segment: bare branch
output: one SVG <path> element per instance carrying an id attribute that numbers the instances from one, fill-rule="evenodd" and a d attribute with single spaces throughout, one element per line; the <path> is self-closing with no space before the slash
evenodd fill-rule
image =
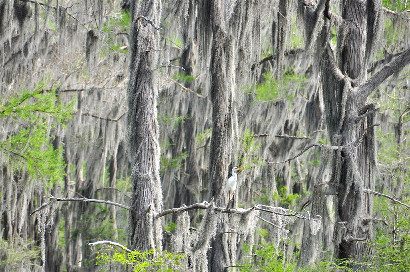
<path id="1" fill-rule="evenodd" d="M 311 139 L 310 137 L 302 136 L 295 136 L 289 135 L 283 134 L 285 135 L 275 135 L 275 137 L 280 138 L 296 139 L 300 139 L 303 140 L 307 139 Z"/>
<path id="2" fill-rule="evenodd" d="M 128 252 L 129 253 L 130 253 L 133 251 L 124 246 L 116 242 L 105 240 L 102 241 L 90 242 L 89 241 L 88 245 L 91 246 L 101 245 L 102 244 L 106 245 L 115 246 L 120 248 Z"/>
<path id="3" fill-rule="evenodd" d="M 314 147 L 327 148 L 325 149 L 335 150 L 342 149 L 345 147 L 343 146 L 332 146 L 315 143 L 308 146 L 295 156 L 283 161 L 273 162 L 266 162 L 269 164 L 281 164 L 289 162 L 299 157 L 303 154 L 310 149 Z"/>
<path id="4" fill-rule="evenodd" d="M 255 209 L 255 207 L 253 207 L 246 209 L 240 209 L 242 208 L 234 209 L 218 207 L 215 207 L 213 202 L 209 203 L 205 201 L 201 203 L 196 203 L 189 206 L 184 205 L 178 208 L 173 208 L 166 210 L 163 211 L 157 214 L 155 217 L 157 219 L 163 216 L 170 214 L 174 214 L 183 212 L 191 210 L 204 209 L 212 209 L 217 212 L 226 213 L 231 213 L 242 214 L 250 212 L 250 211 Z"/>
<path id="5" fill-rule="evenodd" d="M 181 207 L 168 209 L 156 214 L 155 219 L 157 219 L 166 215 L 180 213 L 191 210 L 204 209 L 212 209 L 217 212 L 223 213 L 238 214 L 244 214 L 248 213 L 253 210 L 257 210 L 276 214 L 282 216 L 292 216 L 296 217 L 300 219 L 308 219 L 303 215 L 297 212 L 292 210 L 286 209 L 287 213 L 282 213 L 274 210 L 275 207 L 264 205 L 258 204 L 252 207 L 246 209 L 240 208 L 233 209 L 220 207 L 216 207 L 213 202 L 209 203 L 205 201 L 201 203 L 196 203 L 188 206 L 184 205 Z"/>
<path id="6" fill-rule="evenodd" d="M 410 47 L 402 52 L 399 56 L 389 63 L 384 66 L 381 70 L 376 73 L 371 77 L 364 83 L 358 87 L 358 94 L 361 99 L 364 100 L 384 81 L 390 76 L 395 73 L 400 72 L 404 67 L 410 63 Z"/>
<path id="7" fill-rule="evenodd" d="M 384 197 L 389 199 L 396 203 L 400 204 L 404 206 L 409 209 L 410 209 L 410 206 L 408 204 L 404 203 L 397 199 L 391 196 L 378 192 L 368 189 L 364 189 L 362 190 L 366 193 L 373 194 L 375 195 Z"/>
<path id="8" fill-rule="evenodd" d="M 86 202 L 101 203 L 115 206 L 120 207 L 125 209 L 130 210 L 130 207 L 123 204 L 110 201 L 106 200 L 84 198 L 59 198 L 52 196 L 50 196 L 50 202 L 47 202 L 42 205 L 38 208 L 33 211 L 30 215 L 32 215 L 37 212 L 41 210 L 50 204 L 54 201 L 65 201 L 82 202 Z"/>
<path id="9" fill-rule="evenodd" d="M 280 229 L 284 229 L 280 227 L 265 219 L 259 216 L 256 216 L 256 217 L 269 224 L 276 228 Z"/>
<path id="10" fill-rule="evenodd" d="M 392 14 L 396 16 L 399 16 L 406 20 L 410 20 L 410 18 L 408 18 L 406 13 L 409 13 L 410 11 L 408 10 L 407 10 L 400 12 L 394 11 L 389 9 L 385 7 L 382 7 L 382 10 L 387 13 Z"/>
<path id="11" fill-rule="evenodd" d="M 88 116 L 96 118 L 103 120 L 116 122 L 120 120 L 124 115 L 125 117 L 126 112 L 125 112 L 117 118 L 116 119 L 106 118 L 92 114 L 88 113 L 83 113 L 84 116 Z"/>
<path id="12" fill-rule="evenodd" d="M 203 96 L 192 90 L 186 87 L 177 81 L 171 78 L 167 77 L 167 79 L 171 81 L 180 87 L 185 91 L 193 93 L 199 97 L 199 98 L 203 98 Z"/>

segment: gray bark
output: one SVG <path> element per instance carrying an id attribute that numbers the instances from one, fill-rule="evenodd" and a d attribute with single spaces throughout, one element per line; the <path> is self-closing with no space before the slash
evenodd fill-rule
<path id="1" fill-rule="evenodd" d="M 210 87 L 212 107 L 212 120 L 213 122 L 210 151 L 210 161 L 209 170 L 211 196 L 215 201 L 218 206 L 226 206 L 227 200 L 224 191 L 228 174 L 228 169 L 231 159 L 230 155 L 232 150 L 233 108 L 231 88 L 229 74 L 229 62 L 232 46 L 225 27 L 224 16 L 222 9 L 222 1 L 213 1 L 211 12 L 211 19 L 213 31 L 213 37 L 211 53 L 211 72 Z M 223 233 L 224 225 L 223 219 L 219 218 L 217 224 L 217 232 L 215 237 L 211 244 L 211 249 L 209 259 L 209 265 L 210 271 L 223 271 L 229 262 L 227 254 L 226 254 L 228 245 Z"/>
<path id="2" fill-rule="evenodd" d="M 159 132 L 157 120 L 157 104 L 158 86 L 156 81 L 154 68 L 158 61 L 159 35 L 157 28 L 160 22 L 161 5 L 160 1 L 152 0 L 150 1 L 133 1 L 131 8 L 132 13 L 131 42 L 130 79 L 128 89 L 128 117 L 127 121 L 130 152 L 132 167 L 131 179 L 132 187 L 132 198 L 129 222 L 129 248 L 138 250 L 161 249 L 162 231 L 160 221 L 153 218 L 154 213 L 162 208 L 162 193 L 159 172 L 160 147 L 158 142 Z"/>
<path id="3" fill-rule="evenodd" d="M 370 241 L 372 237 L 372 226 L 366 219 L 372 217 L 372 199 L 362 190 L 366 188 L 373 189 L 375 184 L 376 161 L 374 127 L 374 106 L 366 104 L 367 97 L 389 76 L 395 72 L 399 72 L 410 61 L 409 50 L 405 51 L 398 57 L 365 82 L 367 69 L 366 64 L 366 59 L 374 44 L 376 24 L 378 20 L 370 11 L 377 12 L 377 6 L 374 1 L 347 0 L 343 2 L 342 23 L 337 49 L 340 54 L 340 64 L 336 63 L 333 53 L 328 44 L 330 32 L 329 15 L 327 16 L 318 40 L 318 51 L 321 57 L 320 64 L 326 120 L 330 140 L 332 145 L 342 147 L 328 157 L 322 156 L 321 163 L 322 167 L 330 166 L 331 171 L 330 179 L 322 180 L 323 184 L 315 184 L 327 187 L 326 192 L 313 194 L 312 209 L 323 217 L 323 235 L 316 237 L 307 233 L 303 240 L 299 265 L 312 264 L 319 258 L 325 257 L 319 252 L 329 252 L 331 257 L 342 259 L 351 258 L 358 260 L 370 253 L 370 248 L 366 246 L 366 241 Z M 329 212 L 326 207 L 330 204 L 336 208 L 336 221 L 331 222 Z M 305 231 L 309 231 L 309 222 L 305 222 Z"/>

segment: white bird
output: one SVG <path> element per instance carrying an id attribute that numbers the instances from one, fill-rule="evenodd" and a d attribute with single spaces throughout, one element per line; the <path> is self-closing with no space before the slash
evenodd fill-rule
<path id="1" fill-rule="evenodd" d="M 236 191 L 237 187 L 237 176 L 238 170 L 244 170 L 241 168 L 237 167 L 233 167 L 232 170 L 232 175 L 227 181 L 225 191 L 228 195 L 228 203 L 231 201 Z"/>

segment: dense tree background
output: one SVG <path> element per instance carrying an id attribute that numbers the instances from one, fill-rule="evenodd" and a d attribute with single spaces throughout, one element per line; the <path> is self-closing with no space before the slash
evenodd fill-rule
<path id="1" fill-rule="evenodd" d="M 105 245 L 89 246 L 89 242 L 109 240 L 140 250 L 155 248 L 169 251 L 165 264 L 183 270 L 207 271 L 238 270 L 287 271 L 297 267 L 305 271 L 326 271 L 346 266 L 354 270 L 367 268 L 372 271 L 405 271 L 409 269 L 409 143 L 409 34 L 410 21 L 407 2 L 399 0 L 291 1 L 178 0 L 174 1 L 0 0 L 0 203 L 0 271 L 123 271 L 119 258 L 110 259 L 114 250 Z M 240 174 L 234 212 L 221 213 L 228 203 L 223 189 L 233 166 L 242 166 L 245 170 Z M 161 210 L 204 202 L 206 208 L 161 216 Z M 271 211 L 246 210 L 257 204 Z M 93 200 L 108 200 L 108 204 Z"/>

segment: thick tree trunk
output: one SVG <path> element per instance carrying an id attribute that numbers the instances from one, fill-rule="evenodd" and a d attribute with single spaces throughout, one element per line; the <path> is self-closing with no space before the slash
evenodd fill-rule
<path id="1" fill-rule="evenodd" d="M 158 85 L 155 78 L 155 67 L 157 63 L 159 47 L 159 33 L 158 28 L 160 21 L 161 5 L 159 0 L 152 0 L 148 1 L 133 1 L 131 5 L 132 23 L 130 35 L 131 41 L 130 79 L 128 89 L 128 128 L 131 160 L 132 166 L 131 180 L 132 186 L 132 199 L 129 223 L 129 248 L 138 250 L 161 249 L 162 232 L 159 220 L 154 220 L 153 216 L 162 206 L 162 193 L 159 172 L 160 149 L 158 140 L 159 132 L 157 120 L 157 105 Z"/>
<path id="2" fill-rule="evenodd" d="M 212 2 L 211 19 L 213 31 L 213 37 L 211 53 L 211 86 L 212 118 L 213 124 L 212 131 L 210 153 L 210 175 L 211 196 L 218 206 L 226 206 L 227 200 L 224 191 L 228 174 L 228 170 L 231 160 L 233 123 L 232 94 L 232 87 L 229 75 L 230 67 L 230 59 L 232 52 L 232 45 L 226 32 L 221 0 Z M 211 244 L 211 249 L 209 259 L 209 265 L 210 271 L 224 271 L 225 267 L 229 264 L 228 247 L 224 231 L 225 226 L 222 218 L 219 218 L 217 225 L 217 233 Z"/>

